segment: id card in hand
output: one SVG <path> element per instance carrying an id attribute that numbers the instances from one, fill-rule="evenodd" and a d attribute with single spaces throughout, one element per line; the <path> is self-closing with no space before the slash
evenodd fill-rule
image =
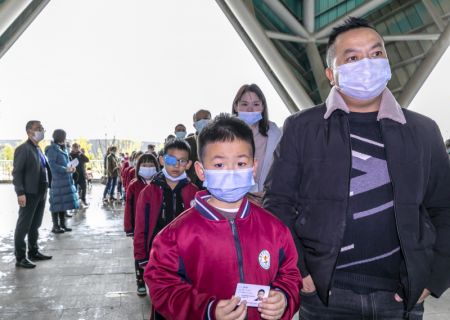
<path id="1" fill-rule="evenodd" d="M 247 307 L 258 307 L 259 303 L 265 298 L 269 297 L 270 286 L 259 285 L 242 283 L 238 283 L 236 289 L 235 296 L 240 297 L 241 301 L 247 301 Z"/>

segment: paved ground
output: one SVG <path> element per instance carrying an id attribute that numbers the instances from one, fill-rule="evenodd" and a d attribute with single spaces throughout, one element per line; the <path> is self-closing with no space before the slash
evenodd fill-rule
<path id="1" fill-rule="evenodd" d="M 53 260 L 40 262 L 34 270 L 16 269 L 14 265 L 12 234 L 8 234 L 0 241 L 0 319 L 44 319 L 48 320 L 59 319 L 141 319 L 147 319 L 150 303 L 148 297 L 140 298 L 135 294 L 134 265 L 132 254 L 132 240 L 124 236 L 122 229 L 123 210 L 121 206 L 104 208 L 99 201 L 101 197 L 101 186 L 97 185 L 92 192 L 91 207 L 75 215 L 71 222 L 73 232 L 57 235 L 51 234 L 48 213 L 43 224 L 41 246 L 43 252 L 53 255 Z"/>
<path id="2" fill-rule="evenodd" d="M 147 319 L 150 303 L 148 298 L 140 298 L 135 294 L 134 266 L 132 256 L 132 240 L 125 237 L 122 231 L 123 208 L 119 206 L 104 207 L 100 202 L 102 189 L 102 185 L 95 185 L 90 195 L 91 207 L 76 214 L 70 221 L 74 232 L 57 235 L 50 233 L 51 225 L 50 214 L 46 212 L 42 228 L 40 244 L 43 252 L 55 256 L 52 260 L 38 263 L 37 267 L 32 270 L 16 269 L 14 265 L 12 234 L 17 214 L 16 198 L 10 185 L 0 185 L 0 201 L 2 205 L 0 228 L 0 320 L 12 319 L 51 320 L 55 319 L 74 320 L 108 319 L 106 320 Z M 450 320 L 450 294 L 448 293 L 438 300 L 431 298 L 426 302 L 426 320 Z"/>

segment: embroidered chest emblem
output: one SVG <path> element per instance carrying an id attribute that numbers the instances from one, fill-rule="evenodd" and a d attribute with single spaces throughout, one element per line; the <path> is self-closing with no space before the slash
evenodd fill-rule
<path id="1" fill-rule="evenodd" d="M 262 250 L 259 254 L 258 258 L 259 264 L 263 269 L 268 270 L 270 267 L 270 253 L 266 250 Z"/>

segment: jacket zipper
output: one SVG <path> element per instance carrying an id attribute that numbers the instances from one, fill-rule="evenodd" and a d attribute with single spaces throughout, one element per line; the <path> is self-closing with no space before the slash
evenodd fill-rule
<path id="1" fill-rule="evenodd" d="M 173 202 L 173 218 L 172 216 L 173 219 L 177 216 L 176 205 L 177 196 L 176 198 L 176 192 L 175 190 L 171 191 L 173 192 L 172 198 Z"/>
<path id="2" fill-rule="evenodd" d="M 405 260 L 407 274 L 408 284 L 408 299 L 410 298 L 411 294 L 411 284 L 410 279 L 408 275 L 408 264 L 406 255 L 401 243 L 400 234 L 398 224 L 397 212 L 396 208 L 395 189 L 395 185 L 393 180 L 392 177 L 389 165 L 388 157 L 389 159 L 388 153 L 384 139 L 383 134 L 383 130 L 384 125 L 380 121 L 380 130 L 383 141 L 385 147 L 386 163 L 389 177 L 391 182 L 393 193 L 393 203 L 395 220 L 396 226 L 397 234 L 399 238 L 400 246 L 401 251 Z M 409 311 L 407 311 L 407 314 L 409 314 Z"/>
<path id="3" fill-rule="evenodd" d="M 347 187 L 347 202 L 345 215 L 344 224 L 344 234 L 343 234 L 341 239 L 339 248 L 338 255 L 334 264 L 332 276 L 328 288 L 328 294 L 330 293 L 331 287 L 334 280 L 334 275 L 335 275 L 338 258 L 338 257 L 340 253 L 340 249 L 342 246 L 346 228 L 346 221 L 349 208 L 349 199 L 351 190 L 350 189 L 351 180 L 352 164 L 352 150 L 350 134 L 350 126 L 349 122 L 348 117 L 346 117 L 347 131 L 349 151 L 349 155 L 350 159 L 349 164 L 349 171 Z"/>
<path id="4" fill-rule="evenodd" d="M 229 222 L 231 226 L 233 237 L 234 238 L 235 246 L 237 254 L 239 271 L 240 277 L 240 281 L 241 283 L 245 283 L 244 277 L 243 264 L 242 250 L 239 237 L 237 231 L 236 225 L 234 219 L 230 219 Z"/>

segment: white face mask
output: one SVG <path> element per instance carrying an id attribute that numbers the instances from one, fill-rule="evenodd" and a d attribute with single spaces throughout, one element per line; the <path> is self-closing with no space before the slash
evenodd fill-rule
<path id="1" fill-rule="evenodd" d="M 391 72 L 388 59 L 382 58 L 374 58 L 370 59 L 366 58 L 359 61 L 341 65 L 337 67 L 338 81 L 338 89 L 347 96 L 360 100 L 369 100 L 378 96 L 382 93 L 391 77 Z"/>
<path id="2" fill-rule="evenodd" d="M 143 178 L 147 180 L 151 179 L 156 173 L 156 167 L 140 167 L 139 171 L 139 175 Z"/>
<path id="3" fill-rule="evenodd" d="M 44 131 L 35 131 L 33 137 L 33 139 L 37 142 L 39 142 L 43 140 L 44 139 L 45 133 Z"/>

